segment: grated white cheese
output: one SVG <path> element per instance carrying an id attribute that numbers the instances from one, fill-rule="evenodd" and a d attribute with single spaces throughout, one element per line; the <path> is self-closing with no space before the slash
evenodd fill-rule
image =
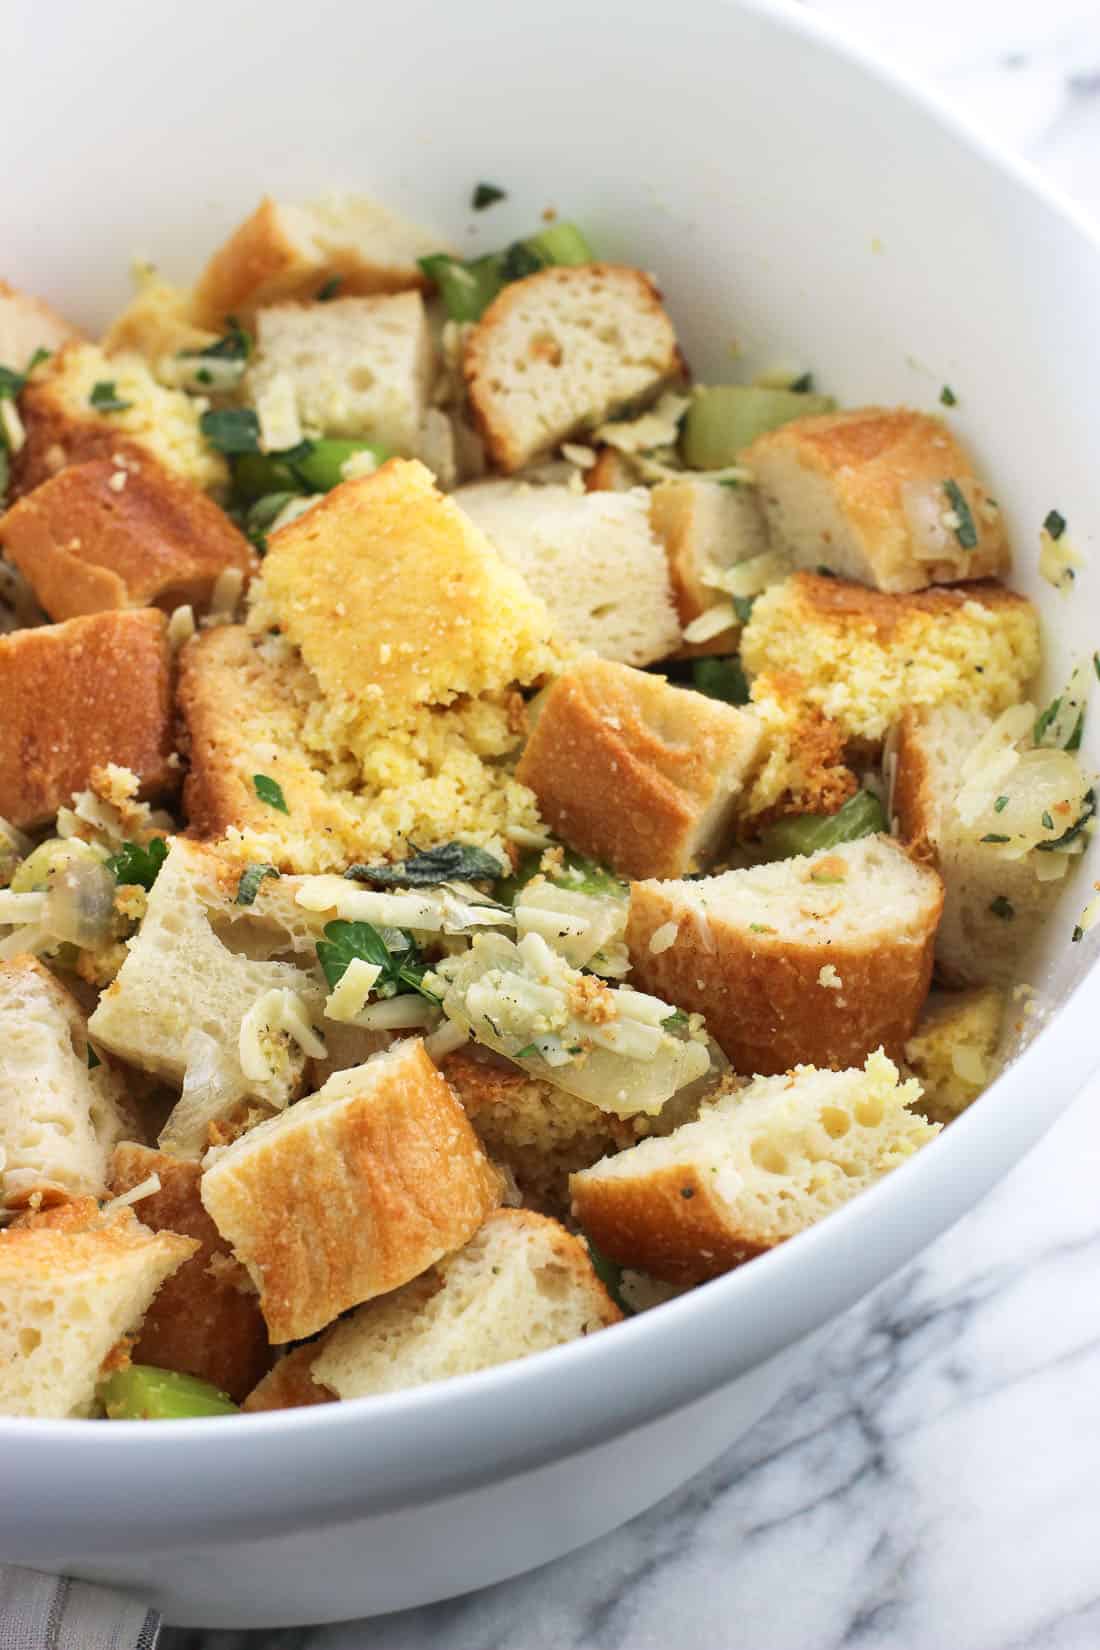
<path id="1" fill-rule="evenodd" d="M 167 634 L 170 647 L 176 651 L 197 632 L 193 609 L 190 604 L 184 604 L 175 608 L 170 616 Z"/>
<path id="2" fill-rule="evenodd" d="M 257 398 L 256 412 L 260 427 L 260 443 L 264 452 L 282 451 L 296 446 L 304 439 L 299 416 L 294 381 L 289 373 L 281 371 L 274 374 Z"/>
<path id="3" fill-rule="evenodd" d="M 325 1017 L 340 1023 L 357 1024 L 359 1016 L 365 1007 L 370 993 L 382 973 L 382 968 L 361 958 L 354 958 L 348 965 L 343 975 L 326 1000 L 324 1007 Z"/>
<path id="4" fill-rule="evenodd" d="M 819 970 L 818 983 L 822 988 L 842 990 L 843 982 L 834 965 L 828 963 Z"/>
<path id="5" fill-rule="evenodd" d="M 686 626 L 683 631 L 684 641 L 691 644 L 707 642 L 727 629 L 738 624 L 732 601 L 724 601 L 707 608 Z"/>
<path id="6" fill-rule="evenodd" d="M 212 590 L 210 606 L 210 619 L 217 621 L 232 622 L 241 598 L 244 582 L 244 574 L 239 568 L 227 567 L 218 576 Z"/>
<path id="7" fill-rule="evenodd" d="M 244 1075 L 250 1082 L 265 1083 L 279 1076 L 279 1055 L 286 1045 L 283 1039 L 294 1042 L 306 1054 L 315 1058 L 324 1058 L 327 1051 L 324 1043 L 311 1025 L 305 1003 L 299 994 L 285 987 L 271 989 L 258 998 L 242 1019 L 238 1041 L 239 1060 Z"/>
<path id="8" fill-rule="evenodd" d="M 102 1215 L 109 1215 L 121 1209 L 128 1207 L 161 1190 L 162 1183 L 158 1174 L 154 1171 L 134 1186 L 103 1204 L 100 1211 Z"/>
<path id="9" fill-rule="evenodd" d="M 10 453 L 15 454 L 21 450 L 26 441 L 25 430 L 15 401 L 6 397 L 0 401 L 0 428 L 3 434 L 3 440 Z"/>
<path id="10" fill-rule="evenodd" d="M 648 948 L 651 954 L 658 955 L 670 948 L 675 942 L 678 932 L 678 924 L 673 921 L 669 921 L 656 928 L 650 938 Z"/>

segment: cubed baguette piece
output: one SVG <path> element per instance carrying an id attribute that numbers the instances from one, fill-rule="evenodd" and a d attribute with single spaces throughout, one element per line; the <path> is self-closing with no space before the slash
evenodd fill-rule
<path id="1" fill-rule="evenodd" d="M 420 1039 L 408 1039 L 329 1080 L 321 1090 L 209 1156 L 201 1187 L 204 1205 L 257 1286 L 271 1342 L 279 1343 L 312 1335 L 349 1308 L 402 1285 L 467 1240 L 501 1199 L 501 1179 L 486 1157 L 457 1099 L 428 1057 Z"/>
<path id="2" fill-rule="evenodd" d="M 547 606 L 562 637 L 582 651 L 639 667 L 670 655 L 680 646 L 680 628 L 670 591 L 669 572 L 663 548 L 649 523 L 647 490 L 577 494 L 565 485 L 535 485 L 497 480 L 464 487 L 451 495 Z"/>
<path id="3" fill-rule="evenodd" d="M 100 1216 L 94 1200 L 88 1199 L 0 1232 L 0 1414 L 59 1418 L 87 1416 L 91 1410 L 103 1362 L 123 1336 L 135 1332 L 161 1284 L 197 1250 L 195 1240 L 166 1232 L 152 1232 L 138 1222 L 129 1208 Z"/>
<path id="4" fill-rule="evenodd" d="M 253 906 L 233 908 L 241 867 L 230 865 L 208 849 L 178 837 L 173 839 L 149 897 L 146 914 L 117 977 L 104 991 L 89 1024 L 91 1035 L 125 1060 L 168 1081 L 183 1083 L 188 1072 L 189 1046 L 197 1068 L 208 1068 L 209 1105 L 204 1109 L 199 1094 L 182 1099 L 160 1140 L 178 1154 L 197 1159 L 207 1147 L 207 1122 L 223 1119 L 246 1095 L 277 1107 L 299 1090 L 306 1057 L 294 1042 L 286 1046 L 278 1073 L 261 1082 L 246 1078 L 239 1055 L 243 1016 L 269 991 L 285 989 L 301 999 L 305 1013 L 318 1013 L 324 993 L 316 976 L 287 962 L 267 959 L 307 947 L 310 965 L 316 936 L 307 929 L 306 914 L 294 906 L 291 881 L 262 883 Z M 195 1053 L 196 1037 L 206 1056 Z"/>
<path id="5" fill-rule="evenodd" d="M 371 1302 L 335 1329 L 312 1364 L 313 1378 L 346 1399 L 406 1389 L 515 1360 L 603 1329 L 622 1317 L 595 1274 L 584 1246 L 556 1222 L 526 1211 L 501 1210 L 490 1217 L 467 1245 L 387 1299 Z"/>
<path id="6" fill-rule="evenodd" d="M 255 1386 L 270 1366 L 270 1349 L 258 1300 L 203 1206 L 199 1192 L 201 1165 L 129 1142 L 117 1146 L 111 1162 L 110 1192 L 117 1197 L 157 1174 L 161 1189 L 143 1196 L 134 1208 L 143 1224 L 154 1231 L 172 1232 L 196 1240 L 196 1252 L 165 1282 L 146 1315 L 132 1355 L 135 1362 L 187 1373 L 208 1381 L 240 1402 Z"/>
<path id="7" fill-rule="evenodd" d="M 457 505 L 436 490 L 429 471 L 418 462 L 394 459 L 368 478 L 344 483 L 304 515 L 271 536 L 251 623 L 258 630 L 274 622 L 298 648 L 348 735 L 394 731 L 418 705 L 449 705 L 461 694 L 475 695 L 535 680 L 555 663 L 550 613 Z"/>
<path id="8" fill-rule="evenodd" d="M 256 348 L 245 380 L 245 392 L 265 424 L 265 405 L 273 396 L 290 395 L 300 430 L 327 436 L 372 439 L 407 457 L 417 454 L 432 372 L 432 351 L 423 298 L 415 291 L 390 296 L 341 298 L 324 304 L 282 304 L 261 310 L 256 317 Z"/>
<path id="9" fill-rule="evenodd" d="M 120 1083 L 105 1060 L 90 1069 L 85 1017 L 74 998 L 35 957 L 19 956 L 0 964 L 0 1205 L 15 1206 L 26 1203 L 36 1194 L 48 1202 L 80 1195 L 100 1196 L 105 1190 L 109 1152 L 125 1131 L 127 1116 Z"/>
<path id="10" fill-rule="evenodd" d="M 113 459 L 124 469 L 150 460 L 205 490 L 223 487 L 229 482 L 226 459 L 208 445 L 200 430 L 200 418 L 207 405 L 204 399 L 158 383 L 144 357 L 129 352 L 108 356 L 97 345 L 78 343 L 65 346 L 30 382 L 19 400 L 26 438 L 13 463 L 13 487 L 18 494 L 30 491 L 69 464 L 95 459 Z M 111 386 L 113 397 L 127 405 L 116 410 L 98 411 L 90 399 L 97 386 Z"/>
<path id="11" fill-rule="evenodd" d="M 871 407 L 799 419 L 758 437 L 743 453 L 743 462 L 752 470 L 774 542 L 789 553 L 798 569 L 825 567 L 847 579 L 900 595 L 936 584 L 996 576 L 1008 569 L 1009 553 L 1000 512 L 976 477 L 971 459 L 941 419 L 908 409 Z"/>
<path id="12" fill-rule="evenodd" d="M 905 1068 L 920 1082 L 923 1093 L 915 1108 L 931 1120 L 946 1125 L 968 1108 L 997 1075 L 997 1051 L 1005 1009 L 1003 992 L 990 986 L 961 991 L 931 993 L 917 1029 L 904 1047 Z"/>
<path id="13" fill-rule="evenodd" d="M 637 485 L 638 479 L 636 470 L 622 453 L 613 447 L 607 444 L 597 447 L 595 462 L 584 473 L 584 484 L 586 492 L 612 492 L 629 491 Z"/>
<path id="14" fill-rule="evenodd" d="M 513 473 L 574 434 L 593 428 L 618 412 L 653 399 L 663 387 L 683 377 L 685 369 L 672 326 L 653 281 L 636 269 L 604 263 L 573 267 L 550 267 L 506 286 L 485 312 L 466 342 L 463 366 L 470 403 L 497 468 Z"/>
<path id="15" fill-rule="evenodd" d="M 170 651 L 165 614 L 150 608 L 85 616 L 0 636 L 0 814 L 21 829 L 42 824 L 88 785 L 93 770 L 112 763 L 138 774 L 144 798 L 160 798 L 179 782 L 174 757 Z"/>
<path id="16" fill-rule="evenodd" d="M 147 461 L 132 473 L 103 458 L 67 467 L 18 501 L 0 521 L 0 544 L 9 560 L 25 575 L 43 609 L 55 621 L 111 609 L 159 607 L 168 612 L 186 602 L 198 612 L 206 611 L 218 576 L 233 568 L 246 580 L 257 564 L 253 550 L 226 514 L 193 484 Z"/>
<path id="17" fill-rule="evenodd" d="M 731 871 L 709 879 L 633 884 L 627 934 L 633 967 L 632 984 L 705 1017 L 708 1029 L 739 1073 L 772 1074 L 785 1071 L 800 1061 L 837 1069 L 855 1064 L 880 1045 L 899 1055 L 916 1025 L 929 987 L 935 931 L 944 897 L 939 875 L 914 861 L 888 836 L 871 836 L 813 855 Z"/>
<path id="18" fill-rule="evenodd" d="M 284 204 L 266 196 L 211 258 L 195 286 L 193 310 L 197 322 L 218 330 L 229 315 L 246 315 L 258 307 L 289 298 L 313 298 L 336 278 L 342 294 L 392 293 L 427 286 L 416 259 L 442 249 L 439 237 L 405 221 L 381 206 L 362 197 L 334 196 L 304 205 Z"/>
<path id="19" fill-rule="evenodd" d="M 835 721 L 849 740 L 876 749 L 906 705 L 964 704 L 995 714 L 1025 698 L 1039 663 L 1038 613 L 1026 598 L 991 581 L 900 595 L 884 594 L 841 579 L 803 572 L 764 592 L 756 601 L 741 640 L 741 657 L 749 673 L 785 673 L 800 680 L 803 698 Z"/>
<path id="20" fill-rule="evenodd" d="M 323 1336 L 318 1339 L 295 1347 L 279 1360 L 242 1403 L 244 1412 L 253 1413 L 307 1406 L 335 1401 L 336 1394 L 313 1379 L 312 1364 L 321 1351 L 325 1340 Z"/>
<path id="21" fill-rule="evenodd" d="M 869 1055 L 862 1069 L 824 1070 L 802 1064 L 787 1073 L 756 1078 L 750 1086 L 703 1109 L 700 1117 L 663 1139 L 643 1142 L 572 1177 L 574 1216 L 604 1255 L 674 1284 L 698 1283 L 727 1271 L 799 1233 L 881 1178 L 935 1136 L 939 1127 L 917 1114 L 921 1086 L 915 1081 L 900 1083 L 895 1065 L 879 1050 Z"/>
<path id="22" fill-rule="evenodd" d="M 585 661 L 557 679 L 546 691 L 516 775 L 536 793 L 543 818 L 568 845 L 632 877 L 670 877 L 698 869 L 718 852 L 731 827 L 737 806 L 762 742 L 759 722 L 731 705 L 668 684 L 662 678 L 606 661 Z"/>
<path id="23" fill-rule="evenodd" d="M 22 373 L 38 350 L 53 352 L 80 336 L 78 331 L 42 299 L 18 290 L 0 280 L 0 364 Z"/>
<path id="24" fill-rule="evenodd" d="M 571 1173 L 588 1166 L 610 1152 L 635 1142 L 633 1124 L 534 1076 L 472 1044 L 449 1056 L 442 1065 L 443 1074 L 457 1095 L 488 1155 L 510 1171 L 526 1206 L 544 1214 L 562 1217 L 569 1208 L 568 1181 Z"/>
<path id="25" fill-rule="evenodd" d="M 768 551 L 768 538 L 764 518 L 753 489 L 734 489 L 716 482 L 686 478 L 658 483 L 650 495 L 650 520 L 665 549 L 679 620 L 683 628 L 720 603 L 729 601 L 728 595 L 713 583 L 713 574 L 727 572 L 731 567 Z M 682 656 L 726 655 L 735 651 L 741 626 L 730 626 L 702 642 L 682 646 Z"/>
<path id="26" fill-rule="evenodd" d="M 1044 776 L 1030 809 L 1014 772 L 999 778 L 993 768 L 987 781 L 972 765 L 980 756 L 980 743 L 993 727 L 992 719 L 974 708 L 907 708 L 891 738 L 893 771 L 892 808 L 902 839 L 937 867 L 946 887 L 944 910 L 936 942 L 936 969 L 952 985 L 1010 984 L 1019 979 L 1022 956 L 1036 939 L 1061 885 L 1059 877 L 1073 860 L 1031 843 L 1056 840 L 1090 812 L 1088 780 L 1076 756 L 1066 751 L 1030 752 L 1026 758 L 1029 768 L 1037 759 Z M 958 805 L 964 787 L 986 793 L 965 814 Z M 998 792 L 1011 798 L 1009 803 L 997 807 Z"/>

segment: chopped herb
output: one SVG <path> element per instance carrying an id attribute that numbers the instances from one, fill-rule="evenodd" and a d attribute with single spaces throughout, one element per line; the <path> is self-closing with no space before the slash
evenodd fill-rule
<path id="1" fill-rule="evenodd" d="M 178 353 L 178 359 L 212 359 L 226 361 L 247 361 L 252 353 L 253 341 L 249 332 L 243 328 L 235 317 L 229 316 L 226 322 L 227 330 L 216 342 L 201 349 L 183 350 Z"/>
<path id="2" fill-rule="evenodd" d="M 990 912 L 1003 920 L 1012 920 L 1015 916 L 1015 911 L 1010 901 L 1004 895 L 997 895 L 991 902 L 989 908 Z"/>
<path id="3" fill-rule="evenodd" d="M 584 1051 L 580 1045 L 567 1048 L 566 1052 L 573 1056 L 580 1056 Z"/>
<path id="4" fill-rule="evenodd" d="M 328 302 L 335 298 L 343 286 L 344 277 L 340 275 L 334 275 L 323 283 L 316 295 L 316 302 Z"/>
<path id="5" fill-rule="evenodd" d="M 982 843 L 994 843 L 1001 844 L 1009 842 L 1009 836 L 995 833 L 988 833 L 979 838 Z"/>
<path id="6" fill-rule="evenodd" d="M 491 183 L 479 182 L 472 191 L 471 204 L 473 210 L 480 211 L 485 209 L 499 201 L 507 198 L 507 191 Z"/>
<path id="7" fill-rule="evenodd" d="M 725 658 L 704 658 L 694 661 L 692 668 L 692 684 L 695 690 L 707 696 L 737 706 L 748 704 L 750 696 L 748 684 L 740 659 L 736 655 Z"/>
<path id="8" fill-rule="evenodd" d="M 253 408 L 213 408 L 201 414 L 200 429 L 208 444 L 217 451 L 230 455 L 260 451 L 260 430 L 258 416 Z"/>
<path id="9" fill-rule="evenodd" d="M 749 924 L 750 931 L 760 933 L 772 933 L 776 932 L 775 928 L 769 925 L 754 922 Z"/>
<path id="10" fill-rule="evenodd" d="M 505 283 L 521 280 L 545 267 L 546 259 L 531 245 L 522 241 L 517 241 L 507 248 L 501 259 L 500 272 Z"/>
<path id="11" fill-rule="evenodd" d="M 10 458 L 6 444 L 3 439 L 3 433 L 0 429 L 0 501 L 6 495 L 10 479 Z"/>
<path id="12" fill-rule="evenodd" d="M 1074 822 L 1057 838 L 1050 842 L 1044 842 L 1036 844 L 1038 851 L 1052 851 L 1063 848 L 1080 836 L 1096 812 L 1096 802 L 1095 791 L 1090 788 L 1083 800 L 1082 812 Z"/>
<path id="13" fill-rule="evenodd" d="M 589 1236 L 585 1235 L 584 1240 L 587 1246 L 593 1270 L 612 1300 L 626 1316 L 635 1315 L 634 1310 L 626 1301 L 621 1292 L 622 1278 L 622 1267 L 601 1252 Z"/>
<path id="14" fill-rule="evenodd" d="M 939 400 L 943 405 L 951 407 L 957 405 L 957 397 L 950 385 L 944 384 L 941 389 Z"/>
<path id="15" fill-rule="evenodd" d="M 37 366 L 50 357 L 51 352 L 38 347 L 33 353 L 24 372 L 20 373 L 14 369 L 0 365 L 0 399 L 15 399 L 25 387 L 27 381 Z"/>
<path id="16" fill-rule="evenodd" d="M 748 624 L 752 613 L 756 598 L 749 597 L 733 596 L 734 611 L 739 623 L 743 626 Z"/>
<path id="17" fill-rule="evenodd" d="M 151 890 L 167 855 L 168 845 L 164 837 L 153 837 L 145 845 L 130 841 L 124 841 L 118 853 L 107 859 L 106 864 L 119 885 L 138 885 L 147 890 Z"/>
<path id="18" fill-rule="evenodd" d="M 281 786 L 274 780 L 268 776 L 261 774 L 255 774 L 252 779 L 257 797 L 265 803 L 287 815 L 289 811 Z"/>
<path id="19" fill-rule="evenodd" d="M 95 1050 L 89 1041 L 86 1048 L 87 1070 L 93 1070 L 100 1066 L 102 1063 Z"/>
<path id="20" fill-rule="evenodd" d="M 947 479 L 943 485 L 944 491 L 955 514 L 958 525 L 953 529 L 960 547 L 970 550 L 978 545 L 978 535 L 970 507 L 957 482 L 953 479 Z"/>
<path id="21" fill-rule="evenodd" d="M 1093 659 L 1094 671 L 1098 679 L 1100 679 L 1100 652 L 1094 652 Z"/>
<path id="22" fill-rule="evenodd" d="M 1045 829 L 1050 830 L 1054 830 L 1054 822 L 1049 811 L 1044 811 L 1041 816 L 1041 821 Z"/>
<path id="23" fill-rule="evenodd" d="M 239 880 L 235 903 L 246 906 L 253 904 L 262 881 L 267 877 L 278 878 L 281 874 L 274 865 L 263 863 L 257 863 L 249 866 L 242 872 Z"/>
<path id="24" fill-rule="evenodd" d="M 1009 800 L 1008 795 L 1000 795 L 996 800 L 994 806 L 994 811 L 998 813 L 1002 812 L 1007 805 Z"/>
<path id="25" fill-rule="evenodd" d="M 351 961 L 361 959 L 381 969 L 377 990 L 384 997 L 415 991 L 436 1003 L 439 998 L 422 984 L 425 969 L 418 950 L 411 940 L 399 949 L 391 950 L 375 927 L 369 922 L 336 920 L 326 925 L 323 940 L 317 942 L 317 955 L 330 990 L 338 985 Z"/>
<path id="26" fill-rule="evenodd" d="M 1064 749 L 1071 752 L 1079 750 L 1082 742 L 1085 713 L 1084 708 L 1082 708 L 1066 743 Z"/>
<path id="27" fill-rule="evenodd" d="M 415 850 L 413 856 L 404 862 L 378 865 L 354 864 L 344 872 L 346 878 L 379 886 L 429 886 L 452 881 L 472 882 L 482 880 L 496 880 L 506 875 L 505 868 L 495 856 L 471 845 L 454 841 L 426 850 Z"/>
<path id="28" fill-rule="evenodd" d="M 522 1059 L 537 1056 L 540 1051 L 534 1043 L 530 1043 L 517 1051 L 512 1057 L 515 1059 Z"/>
<path id="29" fill-rule="evenodd" d="M 788 389 L 795 393 L 810 393 L 813 389 L 813 372 L 805 372 L 790 383 Z"/>
<path id="30" fill-rule="evenodd" d="M 1066 520 L 1059 511 L 1052 509 L 1044 519 L 1043 527 L 1053 541 L 1061 538 L 1066 529 Z"/>
<path id="31" fill-rule="evenodd" d="M 690 1186 L 684 1186 L 680 1188 L 680 1194 L 683 1200 L 689 1200 L 693 1198 L 695 1194 L 695 1189 Z"/>
<path id="32" fill-rule="evenodd" d="M 1071 936 L 1071 943 L 1078 943 L 1084 938 L 1084 930 L 1079 924 L 1074 926 Z"/>
<path id="33" fill-rule="evenodd" d="M 99 381 L 94 384 L 89 397 L 89 404 L 101 412 L 128 410 L 134 403 L 121 399 L 117 394 L 115 381 Z"/>
<path id="34" fill-rule="evenodd" d="M 684 1025 L 688 1023 L 688 1016 L 682 1009 L 676 1009 L 661 1022 L 663 1028 Z"/>
<path id="35" fill-rule="evenodd" d="M 303 495 L 289 491 L 266 494 L 250 506 L 244 519 L 244 533 L 262 555 L 267 550 L 267 533 L 289 502 Z"/>
<path id="36" fill-rule="evenodd" d="M 823 564 L 818 564 L 815 569 L 816 574 L 821 577 L 830 578 L 835 578 L 839 576 L 833 569 Z"/>

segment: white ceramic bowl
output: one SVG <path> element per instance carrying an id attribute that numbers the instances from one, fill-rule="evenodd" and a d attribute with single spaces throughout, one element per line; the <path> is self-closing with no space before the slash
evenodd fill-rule
<path id="1" fill-rule="evenodd" d="M 988 468 L 1018 548 L 1017 583 L 1039 600 L 1046 621 L 1047 688 L 1100 639 L 1100 569 L 1095 558 L 1066 599 L 1035 577 L 1038 523 L 1056 505 L 1086 551 L 1100 516 L 1094 449 L 1100 414 L 1100 248 L 1087 229 L 1021 170 L 966 134 L 951 116 L 825 31 L 811 14 L 762 0 L 691 0 L 672 11 L 663 0 L 563 0 L 533 9 L 514 0 L 407 1 L 397 6 L 335 0 L 193 0 L 185 7 L 15 0 L 7 36 L 23 42 L 5 82 L 4 273 L 94 327 L 125 299 L 127 259 L 141 251 L 182 277 L 266 188 L 291 199 L 339 185 L 375 194 L 476 248 L 526 230 L 548 203 L 579 219 L 601 253 L 656 270 L 698 376 L 723 377 L 735 337 L 757 365 L 793 362 L 851 405 L 878 399 L 934 408 L 945 380 L 960 398 L 952 419 Z M 485 1584 L 568 1551 L 644 1508 L 712 1459 L 764 1410 L 816 1329 L 935 1238 L 997 1180 L 1071 1100 L 1095 1062 L 1096 940 L 1068 944 L 1095 863 L 1063 902 L 1034 977 L 1059 1012 L 969 1115 L 881 1186 L 769 1257 L 613 1331 L 524 1362 L 407 1394 L 243 1420 L 130 1426 L 0 1420 L 0 1556 L 135 1587 L 181 1624 L 291 1625 L 398 1608 Z M 509 202 L 473 222 L 465 209 L 472 183 L 484 177 L 508 186 Z"/>

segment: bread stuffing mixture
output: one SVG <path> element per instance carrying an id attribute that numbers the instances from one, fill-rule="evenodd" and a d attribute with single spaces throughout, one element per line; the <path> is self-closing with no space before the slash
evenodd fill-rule
<path id="1" fill-rule="evenodd" d="M 1079 750 L 1097 658 L 1084 658 L 1049 705 L 1032 698 L 1041 655 L 1036 608 L 1013 589 L 1003 513 L 954 428 L 959 397 L 944 385 L 941 408 L 839 407 L 804 371 L 721 385 L 695 382 L 653 276 L 600 258 L 576 224 L 547 215 L 536 233 L 472 260 L 370 201 L 333 197 L 307 206 L 263 200 L 184 290 L 141 268 L 132 303 L 96 341 L 31 294 L 0 288 L 0 1412 L 116 1421 L 211 1416 L 338 1402 L 478 1371 L 609 1327 L 791 1239 L 930 1142 L 990 1085 L 1030 943 L 1053 920 L 1078 943 L 1100 912 L 1074 868 L 1093 832 L 1094 789 Z M 1081 559 L 1054 508 L 1035 530 L 1041 575 L 1069 592 Z M 506 192 L 482 183 L 470 204 L 485 212 Z"/>

